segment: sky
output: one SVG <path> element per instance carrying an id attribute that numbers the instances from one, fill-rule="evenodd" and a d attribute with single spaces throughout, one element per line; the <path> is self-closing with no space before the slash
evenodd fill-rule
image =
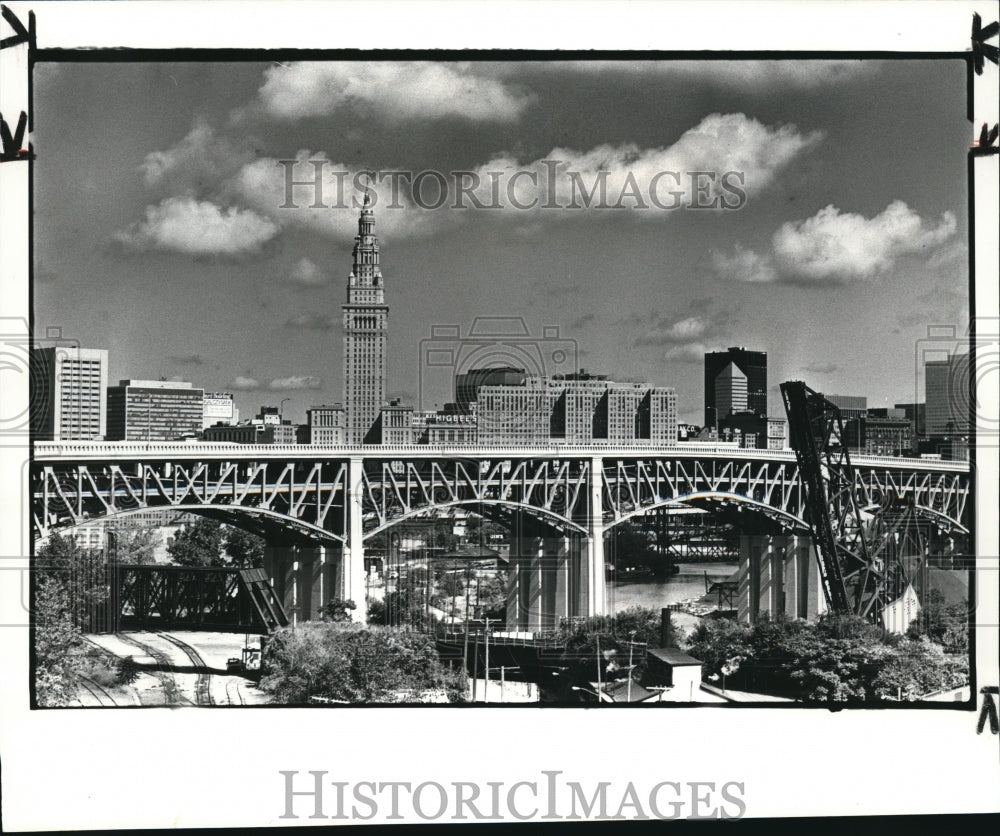
<path id="1" fill-rule="evenodd" d="M 577 369 L 677 388 L 681 420 L 702 421 L 703 353 L 737 345 L 768 352 L 771 413 L 782 414 L 778 383 L 797 378 L 828 394 L 861 394 L 877 407 L 922 397 L 917 358 L 947 327 L 964 332 L 968 311 L 965 67 L 961 61 L 648 61 L 453 62 L 63 63 L 35 67 L 35 330 L 57 327 L 85 347 L 109 349 L 110 380 L 164 377 L 235 394 L 243 418 L 284 400 L 284 417 L 303 422 L 307 406 L 342 400 L 342 316 L 361 191 L 352 184 L 371 183 L 389 314 L 389 394 L 426 409 L 450 401 L 453 367 L 522 360 L 530 370 L 548 373 Z M 294 187 L 287 205 L 285 177 L 310 181 L 318 169 L 324 181 L 321 201 L 312 186 Z M 404 176 L 386 172 L 423 173 L 416 198 Z M 582 196 L 603 181 L 607 198 Z"/>

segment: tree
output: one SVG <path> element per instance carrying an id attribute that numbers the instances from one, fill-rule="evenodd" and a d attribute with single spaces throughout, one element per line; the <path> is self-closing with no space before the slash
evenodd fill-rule
<path id="1" fill-rule="evenodd" d="M 907 632 L 909 638 L 916 639 L 925 636 L 943 647 L 948 653 L 968 654 L 968 637 L 969 615 L 968 600 L 948 605 L 943 593 L 937 589 L 930 589 L 926 597 L 922 610 Z"/>
<path id="2" fill-rule="evenodd" d="M 438 587 L 442 596 L 449 598 L 462 595 L 465 589 L 463 578 L 459 573 L 452 571 L 441 572 L 441 576 L 438 582 Z"/>
<path id="3" fill-rule="evenodd" d="M 916 641 L 893 635 L 854 615 L 826 615 L 813 625 L 800 621 L 762 619 L 753 625 L 740 624 L 728 618 L 705 621 L 696 627 L 689 638 L 688 653 L 703 661 L 706 678 L 715 679 L 725 675 L 731 688 L 774 694 L 810 702 L 842 704 L 892 700 L 914 700 L 934 691 L 955 687 L 968 681 L 967 660 L 947 654 L 925 638 Z"/>
<path id="4" fill-rule="evenodd" d="M 224 536 L 224 528 L 220 522 L 207 518 L 199 518 L 196 522 L 182 527 L 174 537 L 168 539 L 167 550 L 175 564 L 184 566 L 197 567 L 218 567 L 226 565 L 222 555 Z"/>
<path id="5" fill-rule="evenodd" d="M 259 568 L 263 566 L 265 550 L 267 543 L 265 539 L 255 534 L 229 525 L 226 529 L 224 549 L 234 567 L 245 568 Z"/>
<path id="6" fill-rule="evenodd" d="M 597 679 L 599 670 L 601 681 L 629 678 L 630 672 L 634 679 L 641 677 L 646 665 L 641 645 L 648 647 L 661 647 L 660 611 L 636 605 L 621 611 L 610 617 L 596 617 L 565 623 L 560 629 L 565 645 L 562 660 L 567 669 L 569 685 L 578 685 Z"/>
<path id="7" fill-rule="evenodd" d="M 349 600 L 336 599 L 329 602 L 321 608 L 321 618 L 326 621 L 337 623 L 348 623 L 352 621 L 352 617 L 351 612 L 356 609 L 357 605 L 353 600 Z"/>
<path id="8" fill-rule="evenodd" d="M 65 587 L 70 612 L 77 612 L 84 609 L 89 609 L 107 600 L 110 591 L 105 558 L 101 551 L 81 548 L 75 537 L 54 534 L 36 551 L 35 574 L 37 579 L 48 578 L 55 579 Z"/>
<path id="9" fill-rule="evenodd" d="M 266 646 L 264 664 L 269 673 L 261 680 L 261 688 L 270 693 L 273 702 L 287 704 L 307 704 L 312 696 L 355 703 L 404 702 L 419 702 L 430 692 L 445 692 L 450 701 L 462 701 L 467 690 L 465 671 L 452 671 L 440 661 L 433 636 L 375 627 L 366 628 L 323 622 L 307 622 L 294 629 L 284 628 L 275 632 Z"/>
<path id="10" fill-rule="evenodd" d="M 146 526 L 119 528 L 107 531 L 109 539 L 113 537 L 113 553 L 118 563 L 140 565 L 151 564 L 155 562 L 155 550 L 162 544 L 162 536 L 157 528 Z"/>
<path id="11" fill-rule="evenodd" d="M 35 590 L 34 609 L 34 632 L 35 696 L 39 706 L 49 707 L 66 705 L 73 696 L 79 671 L 82 664 L 84 647 L 80 630 L 73 622 L 70 597 L 65 582 L 53 575 L 38 578 Z"/>

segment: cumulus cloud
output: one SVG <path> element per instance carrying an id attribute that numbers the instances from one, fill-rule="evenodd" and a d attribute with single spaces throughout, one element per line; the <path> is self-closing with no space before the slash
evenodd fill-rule
<path id="1" fill-rule="evenodd" d="M 714 269 L 721 275 L 747 282 L 774 282 L 777 277 L 775 269 L 770 256 L 760 254 L 752 250 L 746 249 L 737 244 L 731 254 L 715 251 L 711 255 Z"/>
<path id="2" fill-rule="evenodd" d="M 845 213 L 830 204 L 811 218 L 784 223 L 773 235 L 769 251 L 761 253 L 737 247 L 732 255 L 713 253 L 713 265 L 718 272 L 731 278 L 744 281 L 780 281 L 805 285 L 843 284 L 874 279 L 890 271 L 901 257 L 925 252 L 929 254 L 953 235 L 957 226 L 954 213 L 945 211 L 937 223 L 928 222 L 899 199 L 870 219 L 855 213 Z"/>
<path id="3" fill-rule="evenodd" d="M 647 345 L 679 345 L 689 343 L 693 340 L 703 338 L 717 329 L 717 324 L 707 316 L 691 316 L 676 321 L 662 320 L 652 329 L 639 336 L 634 343 L 638 346 Z"/>
<path id="4" fill-rule="evenodd" d="M 146 186 L 152 189 L 165 190 L 172 194 L 198 195 L 210 191 L 223 179 L 231 175 L 251 158 L 250 149 L 238 147 L 230 137 L 220 135 L 206 122 L 199 120 L 194 123 L 189 133 L 176 144 L 167 150 L 158 150 L 148 153 L 140 167 Z"/>
<path id="5" fill-rule="evenodd" d="M 311 390 L 319 389 L 322 385 L 322 379 L 311 376 L 293 376 L 274 379 L 268 384 L 268 389 L 272 391 Z"/>
<path id="6" fill-rule="evenodd" d="M 286 322 L 286 327 L 314 330 L 328 330 L 334 327 L 335 323 L 335 319 L 332 315 L 313 312 L 296 315 L 290 318 Z"/>
<path id="7" fill-rule="evenodd" d="M 704 356 L 710 350 L 706 344 L 699 342 L 693 342 L 685 344 L 673 346 L 668 349 L 664 352 L 663 359 L 676 362 L 692 364 L 701 364 L 704 360 Z"/>
<path id="8" fill-rule="evenodd" d="M 347 107 L 393 120 L 424 119 L 450 117 L 472 121 L 509 122 L 517 119 L 531 100 L 531 95 L 512 88 L 502 81 L 477 73 L 475 64 L 466 63 L 392 62 L 298 62 L 290 64 L 276 64 L 265 70 L 263 84 L 258 93 L 259 107 L 272 119 L 291 120 L 330 115 Z"/>
<path id="9" fill-rule="evenodd" d="M 303 257 L 294 265 L 288 277 L 289 282 L 305 288 L 322 287 L 330 283 L 330 276 L 319 268 L 314 262 L 307 257 Z"/>
<path id="10" fill-rule="evenodd" d="M 257 251 L 278 232 L 278 228 L 274 222 L 251 211 L 234 207 L 223 208 L 210 201 L 199 201 L 189 197 L 178 196 L 165 199 L 157 205 L 147 207 L 144 220 L 132 226 L 129 230 L 116 233 L 113 240 L 130 249 L 172 251 L 199 256 L 213 255 L 232 256 Z"/>
<path id="11" fill-rule="evenodd" d="M 733 326 L 733 315 L 730 310 L 724 309 L 713 311 L 709 310 L 710 299 L 695 299 L 688 303 L 683 313 L 664 317 L 631 317 L 632 326 L 641 330 L 634 343 L 637 348 L 652 347 L 662 350 L 661 358 L 671 362 L 689 364 L 701 364 L 705 354 L 724 337 L 730 336 Z"/>
<path id="12" fill-rule="evenodd" d="M 239 391 L 253 391 L 262 389 L 260 382 L 256 379 L 243 376 L 237 376 L 229 385 L 229 387 Z"/>
<path id="13" fill-rule="evenodd" d="M 301 149 L 294 155 L 280 160 L 276 158 L 259 158 L 242 166 L 223 187 L 224 191 L 281 227 L 307 229 L 344 242 L 351 241 L 356 233 L 361 194 L 354 186 L 368 180 L 359 176 L 365 171 L 333 161 L 326 153 Z M 372 189 L 378 234 L 397 240 L 422 236 L 455 222 L 455 214 L 442 211 L 420 211 L 401 188 L 394 203 L 386 180 L 384 187 L 376 186 Z M 308 185 L 287 187 L 287 181 L 309 181 Z M 319 170 L 322 179 L 320 189 L 315 189 L 315 174 Z"/>
<path id="14" fill-rule="evenodd" d="M 466 172 L 409 172 L 404 176 L 385 171 L 374 173 L 372 191 L 379 233 L 397 240 L 426 236 L 464 221 L 470 213 L 448 209 L 507 209 L 503 217 L 520 224 L 530 217 L 535 231 L 539 220 L 555 221 L 579 216 L 581 212 L 639 208 L 638 217 L 657 218 L 672 214 L 668 210 L 699 203 L 733 207 L 767 189 L 795 157 L 822 140 L 820 132 L 802 132 L 792 125 L 768 126 L 743 114 L 710 114 L 669 147 L 644 149 L 633 144 L 598 146 L 585 151 L 556 147 L 543 157 L 526 163 L 510 155 L 500 155 Z M 355 235 L 360 184 L 368 181 L 363 169 L 335 162 L 325 153 L 303 149 L 287 159 L 260 158 L 244 164 L 223 187 L 223 193 L 281 227 L 305 228 L 347 242 Z M 545 211 L 555 205 L 563 211 Z M 319 172 L 320 189 L 314 184 Z"/>
<path id="15" fill-rule="evenodd" d="M 956 220 L 953 213 L 945 212 L 937 225 L 929 225 L 903 202 L 896 199 L 881 213 L 870 219 L 854 213 L 843 213 L 831 204 L 806 221 L 785 223 L 777 232 L 772 241 L 775 258 L 784 274 L 799 276 L 804 281 L 851 281 L 870 278 L 886 271 L 901 256 L 935 248 L 956 232 Z"/>
<path id="16" fill-rule="evenodd" d="M 642 209 L 641 217 L 661 217 L 670 210 L 693 205 L 734 208 L 771 186 L 779 173 L 798 155 L 819 143 L 824 135 L 819 131 L 804 133 L 793 125 L 769 126 L 741 113 L 714 113 L 705 117 L 670 146 L 658 148 L 641 148 L 634 144 L 612 145 L 604 144 L 585 151 L 556 147 L 542 158 L 525 165 L 510 156 L 499 156 L 474 170 L 480 184 L 472 190 L 483 206 L 499 202 L 505 209 L 530 207 L 546 217 L 569 217 L 584 209 Z M 567 207 L 563 212 L 543 211 L 546 204 Z M 503 187 L 496 191 L 493 181 L 499 179 Z"/>

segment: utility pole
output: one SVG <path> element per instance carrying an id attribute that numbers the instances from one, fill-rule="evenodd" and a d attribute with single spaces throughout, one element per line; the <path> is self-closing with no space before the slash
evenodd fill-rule
<path id="1" fill-rule="evenodd" d="M 602 702 L 601 701 L 602 686 L 601 679 L 601 657 L 599 633 L 595 635 L 597 658 L 597 677 L 598 703 Z"/>
<path id="2" fill-rule="evenodd" d="M 490 668 L 489 667 L 489 638 L 490 622 L 497 620 L 487 618 L 484 620 L 485 624 L 484 636 L 485 648 L 485 668 L 484 691 L 484 703 L 488 701 L 488 685 Z"/>
<path id="3" fill-rule="evenodd" d="M 477 630 L 475 637 L 474 651 L 473 672 L 472 695 L 472 703 L 476 702 L 478 671 L 478 651 L 479 635 Z"/>

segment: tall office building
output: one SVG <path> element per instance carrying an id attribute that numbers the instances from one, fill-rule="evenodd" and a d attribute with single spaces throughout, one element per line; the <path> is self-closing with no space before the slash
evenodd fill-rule
<path id="1" fill-rule="evenodd" d="M 968 354 L 950 355 L 946 360 L 925 362 L 925 427 L 927 435 L 934 436 L 964 434 L 969 432 L 969 409 L 971 380 Z"/>
<path id="2" fill-rule="evenodd" d="M 477 401 L 479 389 L 483 386 L 518 386 L 523 384 L 527 375 L 525 369 L 507 366 L 475 368 L 455 376 L 455 401 L 459 410 L 464 413 L 470 413 L 471 405 Z"/>
<path id="3" fill-rule="evenodd" d="M 200 435 L 203 429 L 204 409 L 204 389 L 194 388 L 190 382 L 147 380 L 121 380 L 118 386 L 107 388 L 107 440 L 146 441 L 167 441 Z"/>
<path id="4" fill-rule="evenodd" d="M 843 421 L 846 422 L 853 419 L 862 418 L 868 414 L 867 397 L 858 395 L 847 395 L 825 394 L 824 397 L 831 403 L 838 407 Z"/>
<path id="5" fill-rule="evenodd" d="M 31 397 L 32 413 L 31 418 L 34 437 L 39 440 L 104 440 L 107 431 L 106 395 L 108 379 L 108 351 L 103 349 L 67 347 L 33 348 L 30 355 L 32 392 Z"/>
<path id="6" fill-rule="evenodd" d="M 748 411 L 748 378 L 732 361 L 715 377 L 715 407 L 717 416 L 721 420 L 732 414 Z"/>
<path id="7" fill-rule="evenodd" d="M 674 446 L 678 439 L 676 391 L 670 388 L 650 386 L 644 383 L 613 382 L 602 376 L 581 372 L 576 374 L 547 377 L 529 376 L 519 385 L 484 385 L 478 389 L 477 436 L 479 443 L 566 444 L 586 444 L 594 442 L 643 443 Z"/>
<path id="8" fill-rule="evenodd" d="M 203 404 L 203 429 L 220 424 L 229 425 L 238 425 L 239 417 L 239 411 L 235 406 L 233 393 L 217 392 L 205 392 Z"/>
<path id="9" fill-rule="evenodd" d="M 731 347 L 723 352 L 710 352 L 705 354 L 704 379 L 705 427 L 716 427 L 719 420 L 725 418 L 732 406 L 725 403 L 721 405 L 717 403 L 717 379 L 724 373 L 730 376 L 731 384 L 737 371 L 745 377 L 746 395 L 746 404 L 742 409 L 752 412 L 760 418 L 766 418 L 768 406 L 767 385 L 767 352 L 749 350 L 743 347 Z M 722 391 L 741 399 L 741 395 L 724 385 Z M 735 369 L 727 371 L 732 364 Z"/>
<path id="10" fill-rule="evenodd" d="M 382 274 L 379 267 L 379 244 L 374 232 L 374 217 L 370 197 L 366 192 L 353 248 L 353 263 L 348 284 L 347 302 L 343 307 L 344 343 L 344 379 L 343 402 L 346 420 L 346 444 L 360 444 L 374 440 L 371 434 L 377 423 L 386 395 L 386 342 L 389 307 L 385 304 Z"/>

